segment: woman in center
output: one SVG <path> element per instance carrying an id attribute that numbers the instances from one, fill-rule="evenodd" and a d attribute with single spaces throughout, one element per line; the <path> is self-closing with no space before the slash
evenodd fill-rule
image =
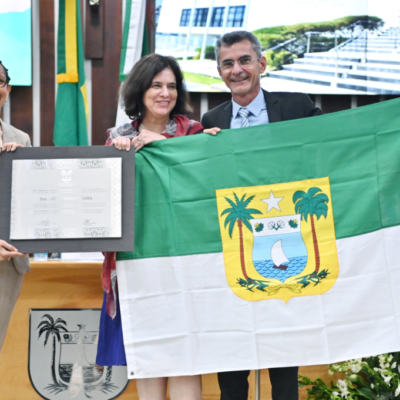
<path id="1" fill-rule="evenodd" d="M 129 151 L 132 146 L 137 152 L 150 143 L 175 137 L 190 135 L 203 132 L 203 126 L 198 122 L 188 119 L 187 115 L 192 111 L 189 101 L 189 97 L 184 88 L 182 73 L 175 58 L 152 54 L 141 59 L 133 68 L 122 86 L 121 95 L 126 114 L 131 118 L 133 122 L 108 130 L 107 145 L 112 145 L 121 150 Z M 97 364 L 105 366 L 126 364 L 126 357 L 124 348 L 116 278 L 116 260 L 115 253 L 106 253 L 102 274 L 102 285 L 105 292 L 100 324 L 100 331 L 97 358 Z M 201 376 L 188 376 L 136 379 L 137 388 L 140 400 L 166 400 L 167 380 L 169 379 L 170 400 L 201 400 Z M 204 132 L 214 135 L 221 130 L 218 128 L 204 130 Z"/>

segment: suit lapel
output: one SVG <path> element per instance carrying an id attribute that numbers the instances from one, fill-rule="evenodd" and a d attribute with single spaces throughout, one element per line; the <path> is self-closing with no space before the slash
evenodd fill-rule
<path id="1" fill-rule="evenodd" d="M 274 94 L 263 90 L 264 97 L 266 102 L 267 110 L 269 121 L 270 123 L 283 121 L 282 120 L 282 118 L 280 105 L 277 96 Z"/>
<path id="2" fill-rule="evenodd" d="M 229 101 L 222 111 L 218 117 L 219 123 L 217 126 L 222 129 L 230 129 L 232 110 L 232 101 Z"/>

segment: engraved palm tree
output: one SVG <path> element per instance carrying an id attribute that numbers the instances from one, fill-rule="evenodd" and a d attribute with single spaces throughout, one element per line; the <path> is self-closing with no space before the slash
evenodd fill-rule
<path id="1" fill-rule="evenodd" d="M 293 196 L 293 202 L 295 205 L 295 212 L 301 214 L 301 218 L 307 222 L 307 218 L 310 217 L 312 231 L 315 259 L 315 273 L 318 274 L 320 267 L 320 257 L 318 243 L 315 226 L 314 217 L 315 215 L 318 221 L 322 215 L 327 218 L 329 198 L 319 187 L 312 187 L 306 193 L 303 191 L 296 191 Z"/>
<path id="2" fill-rule="evenodd" d="M 59 318 L 55 321 L 49 314 L 45 314 L 42 318 L 47 318 L 48 320 L 40 322 L 37 328 L 38 330 L 40 327 L 39 333 L 39 337 L 45 333 L 45 337 L 44 346 L 46 346 L 48 340 L 52 335 L 53 341 L 53 346 L 52 351 L 53 349 L 52 366 L 52 374 L 53 380 L 55 384 L 59 384 L 57 377 L 56 365 L 55 361 L 56 353 L 56 339 L 59 343 L 61 340 L 60 332 L 62 331 L 69 332 L 64 325 L 66 325 L 65 321 Z"/>
<path id="3" fill-rule="evenodd" d="M 230 204 L 231 207 L 224 210 L 221 214 L 222 216 L 227 214 L 224 225 L 225 229 L 229 223 L 229 234 L 231 238 L 235 224 L 239 227 L 240 250 L 240 258 L 242 273 L 247 282 L 252 281 L 248 276 L 246 270 L 244 252 L 243 229 L 243 225 L 246 226 L 252 233 L 252 228 L 249 220 L 253 218 L 252 214 L 262 214 L 258 209 L 247 208 L 247 207 L 255 196 L 251 196 L 246 199 L 245 200 L 246 194 L 239 200 L 238 196 L 234 192 L 235 202 L 225 196 L 226 201 Z"/>

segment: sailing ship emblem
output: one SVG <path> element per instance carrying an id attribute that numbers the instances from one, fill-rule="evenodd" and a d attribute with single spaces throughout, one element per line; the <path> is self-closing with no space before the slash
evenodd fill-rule
<path id="1" fill-rule="evenodd" d="M 252 254 L 253 262 L 255 268 L 259 274 L 266 278 L 276 279 L 284 283 L 288 278 L 298 275 L 305 269 L 307 262 L 307 249 L 301 234 L 301 214 L 268 218 L 260 219 L 252 219 L 250 222 L 253 228 L 254 242 Z M 255 227 L 261 225 L 265 228 L 261 230 Z M 296 227 L 290 221 L 296 221 Z"/>
<path id="2" fill-rule="evenodd" d="M 235 294 L 244 299 L 253 301 L 279 298 L 287 302 L 293 297 L 324 294 L 333 286 L 338 276 L 339 272 L 329 178 L 320 178 L 309 180 L 261 186 L 216 190 L 217 201 L 226 275 L 228 283 Z"/>
<path id="3" fill-rule="evenodd" d="M 30 338 L 29 361 L 29 372 L 32 384 L 36 391 L 44 398 L 51 400 L 73 398 L 78 400 L 92 398 L 100 400 L 108 400 L 119 396 L 125 389 L 128 383 L 126 367 L 103 367 L 95 364 L 96 359 L 100 310 L 39 310 L 30 310 Z"/>

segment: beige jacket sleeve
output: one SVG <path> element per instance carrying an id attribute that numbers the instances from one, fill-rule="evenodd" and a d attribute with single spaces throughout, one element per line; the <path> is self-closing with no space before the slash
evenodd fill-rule
<path id="1" fill-rule="evenodd" d="M 6 123 L 0 119 L 0 123 L 2 127 L 3 135 L 3 143 L 15 142 L 24 146 L 25 147 L 31 147 L 31 143 L 29 135 L 22 131 L 16 128 L 11 125 Z M 23 274 L 29 271 L 30 267 L 28 258 L 13 258 L 7 263 L 11 263 L 19 273 Z M 5 264 L 8 261 L 4 261 Z"/>

